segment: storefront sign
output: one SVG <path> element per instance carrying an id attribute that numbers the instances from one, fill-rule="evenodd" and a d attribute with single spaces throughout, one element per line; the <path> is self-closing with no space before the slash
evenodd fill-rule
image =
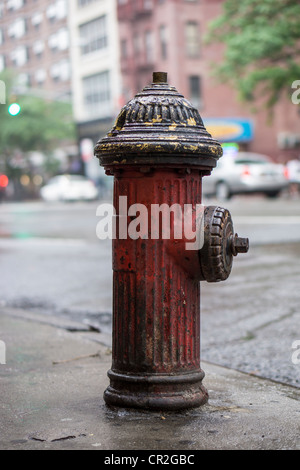
<path id="1" fill-rule="evenodd" d="M 221 142 L 247 142 L 253 140 L 253 125 L 252 121 L 248 120 L 228 118 L 208 118 L 204 120 L 204 125 L 209 133 L 213 136 L 212 137 Z"/>

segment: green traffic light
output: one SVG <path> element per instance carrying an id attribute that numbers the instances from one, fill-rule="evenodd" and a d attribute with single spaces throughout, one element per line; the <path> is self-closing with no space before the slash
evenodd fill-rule
<path id="1" fill-rule="evenodd" d="M 21 110 L 21 106 L 17 103 L 13 103 L 9 106 L 8 111 L 11 116 L 15 116 L 19 114 Z"/>

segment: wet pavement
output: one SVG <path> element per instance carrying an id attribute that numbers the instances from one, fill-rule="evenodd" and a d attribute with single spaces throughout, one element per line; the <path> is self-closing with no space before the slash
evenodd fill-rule
<path id="1" fill-rule="evenodd" d="M 202 366 L 206 374 L 204 381 L 209 393 L 209 402 L 202 407 L 178 412 L 155 411 L 108 407 L 103 401 L 103 393 L 108 384 L 107 372 L 111 364 L 111 351 L 102 344 L 102 339 L 97 333 L 78 331 L 73 323 L 69 325 L 71 331 L 66 330 L 67 325 L 50 325 L 24 310 L 3 310 L 0 319 L 0 328 L 7 346 L 7 365 L 0 365 L 1 389 L 0 414 L 0 450 L 100 450 L 99 463 L 112 463 L 112 458 L 121 455 L 139 459 L 125 462 L 131 466 L 141 466 L 147 463 L 154 464 L 159 455 L 166 459 L 190 456 L 190 464 L 201 464 L 203 457 L 200 450 L 300 450 L 300 393 L 298 389 L 218 366 L 202 361 Z M 134 454 L 136 450 L 146 452 Z"/>
<path id="2" fill-rule="evenodd" d="M 101 395 L 108 384 L 106 373 L 111 363 L 111 313 L 112 295 L 111 240 L 101 241 L 96 238 L 96 210 L 98 203 L 46 205 L 40 202 L 0 205 L 0 267 L 1 271 L 0 318 L 0 339 L 7 344 L 7 365 L 0 365 L 1 389 L 0 449 L 167 449 L 171 450 L 218 449 L 299 449 L 299 412 L 300 356 L 294 346 L 300 339 L 299 287 L 300 283 L 300 200 L 252 198 L 240 197 L 221 204 L 231 210 L 236 232 L 250 238 L 250 252 L 235 259 L 231 276 L 224 283 L 201 283 L 201 348 L 202 366 L 206 374 L 205 382 L 210 394 L 209 404 L 198 409 L 177 413 L 168 413 L 106 408 Z M 213 205 L 217 201 L 204 201 Z"/>
<path id="3" fill-rule="evenodd" d="M 300 200 L 237 197 L 223 204 L 230 209 L 236 230 L 240 236 L 250 236 L 250 249 L 248 254 L 239 256 L 235 259 L 231 276 L 223 283 L 201 283 L 201 312 L 202 316 L 201 343 L 202 358 L 213 363 L 261 376 L 299 387 L 300 379 L 299 365 L 292 363 L 293 343 L 300 339 L 299 287 L 300 283 Z M 20 204 L 7 204 L 0 206 L 0 269 L 3 274 L 0 301 L 0 308 L 13 307 L 37 312 L 41 315 L 70 319 L 105 333 L 109 346 L 111 335 L 112 285 L 111 254 L 111 240 L 97 240 L 96 233 L 97 218 L 96 209 L 99 203 L 49 204 L 35 202 Z M 217 204 L 215 200 L 208 200 L 206 204 Z"/>
<path id="4" fill-rule="evenodd" d="M 294 364 L 292 360 L 294 342 L 300 340 L 300 311 L 299 307 L 300 293 L 299 289 L 300 281 L 300 244 L 293 244 L 256 246 L 252 248 L 247 259 L 242 257 L 236 260 L 230 280 L 216 285 L 202 284 L 202 357 L 211 362 L 285 383 L 300 387 L 300 364 Z"/>

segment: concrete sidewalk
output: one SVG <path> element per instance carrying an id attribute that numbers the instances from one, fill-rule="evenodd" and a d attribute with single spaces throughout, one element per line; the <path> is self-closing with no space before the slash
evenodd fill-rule
<path id="1" fill-rule="evenodd" d="M 5 450 L 148 450 L 183 451 L 240 449 L 245 450 L 271 449 L 282 450 L 300 450 L 300 390 L 292 387 L 203 362 L 202 366 L 206 375 L 204 383 L 209 392 L 209 403 L 200 408 L 178 412 L 166 412 L 108 408 L 103 401 L 103 393 L 108 384 L 107 371 L 111 365 L 111 352 L 107 342 L 109 338 L 75 324 L 65 324 L 61 320 L 38 315 L 27 311 L 2 309 L 0 317 L 0 339 L 6 343 L 6 365 L 0 365 L 1 389 L 0 412 L 0 449 Z"/>

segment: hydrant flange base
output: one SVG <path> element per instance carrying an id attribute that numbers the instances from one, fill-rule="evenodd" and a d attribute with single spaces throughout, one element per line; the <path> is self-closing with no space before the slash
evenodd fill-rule
<path id="1" fill-rule="evenodd" d="M 201 369 L 196 373 L 177 375 L 155 375 L 145 376 L 120 374 L 111 370 L 107 373 L 110 378 L 110 385 L 106 390 L 104 394 L 104 399 L 108 405 L 116 406 L 155 409 L 176 410 L 191 408 L 200 406 L 206 403 L 208 399 L 208 393 L 202 382 L 205 373 Z"/>

